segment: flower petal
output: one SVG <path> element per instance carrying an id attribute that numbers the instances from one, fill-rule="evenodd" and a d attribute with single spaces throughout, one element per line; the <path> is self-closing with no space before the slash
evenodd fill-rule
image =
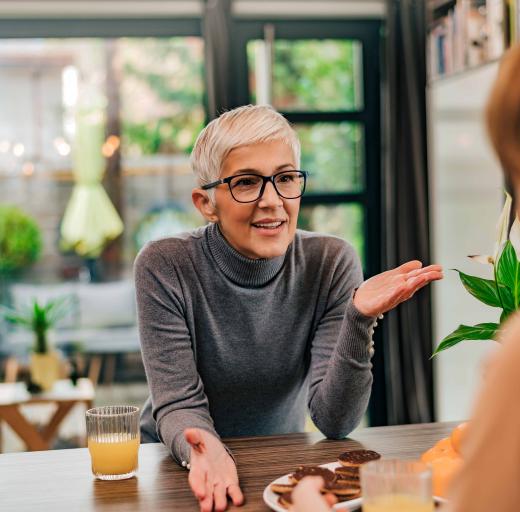
<path id="1" fill-rule="evenodd" d="M 483 264 L 489 264 L 493 265 L 494 263 L 494 258 L 490 255 L 468 255 L 468 259 L 469 258 L 478 263 Z"/>
<path id="2" fill-rule="evenodd" d="M 508 239 L 508 229 L 509 225 L 510 213 L 512 203 L 512 199 L 510 195 L 506 191 L 506 199 L 501 213 L 497 225 L 497 240 L 495 245 L 494 258 L 495 262 L 498 256 L 502 251 L 504 246 Z"/>

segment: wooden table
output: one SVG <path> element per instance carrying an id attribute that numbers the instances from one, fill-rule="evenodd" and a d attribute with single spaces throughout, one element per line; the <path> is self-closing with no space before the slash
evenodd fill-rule
<path id="1" fill-rule="evenodd" d="M 79 403 L 84 403 L 87 408 L 91 408 L 94 397 L 94 387 L 89 379 L 79 379 L 75 387 L 70 380 L 61 380 L 56 382 L 52 390 L 42 393 L 31 395 L 27 390 L 24 382 L 0 384 L 0 424 L 4 420 L 25 443 L 28 450 L 33 451 L 45 450 L 49 449 L 52 442 L 62 421 L 73 407 Z M 44 404 L 46 403 L 56 404 L 56 409 L 48 423 L 40 430 L 26 419 L 19 408 L 31 404 Z M 0 439 L 0 453 L 1 451 L 1 437 Z M 0 499 L 0 510 L 2 509 Z"/>
<path id="2" fill-rule="evenodd" d="M 173 511 L 177 512 L 198 511 L 197 503 L 188 487 L 188 472 L 175 464 L 164 446 L 157 444 L 147 444 L 140 447 L 138 478 L 121 481 L 100 481 L 93 478 L 90 472 L 90 461 L 87 449 L 77 449 L 0 455 L 0 508 L 1 512 L 68 511 L 126 511 Z M 247 499 L 243 507 L 230 509 L 246 512 L 263 512 L 269 510 L 262 500 L 263 489 L 270 481 L 291 471 L 300 463 L 317 464 L 334 461 L 338 454 L 348 449 L 363 447 L 376 450 L 386 457 L 414 458 L 450 432 L 454 424 L 436 424 L 371 428 L 356 431 L 350 439 L 338 441 L 325 440 L 320 434 L 294 434 L 264 437 L 234 438 L 225 441 L 236 456 L 242 488 Z"/>

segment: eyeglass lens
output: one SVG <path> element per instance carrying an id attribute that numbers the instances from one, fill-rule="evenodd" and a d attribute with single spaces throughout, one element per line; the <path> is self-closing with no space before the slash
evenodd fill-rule
<path id="1" fill-rule="evenodd" d="M 257 200 L 260 196 L 264 180 L 262 176 L 252 174 L 248 175 L 242 175 L 234 177 L 230 182 L 230 187 L 233 197 L 238 201 L 247 202 Z M 288 199 L 300 197 L 303 191 L 305 183 L 305 179 L 303 173 L 296 171 L 286 171 L 278 174 L 274 176 L 274 182 L 275 188 L 279 195 Z"/>

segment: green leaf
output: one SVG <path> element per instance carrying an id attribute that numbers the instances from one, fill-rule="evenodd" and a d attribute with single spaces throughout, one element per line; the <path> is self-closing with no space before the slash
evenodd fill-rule
<path id="1" fill-rule="evenodd" d="M 488 305 L 505 309 L 511 312 L 514 308 L 514 304 L 512 295 L 509 289 L 503 285 L 499 284 L 498 289 L 500 292 L 500 296 L 497 290 L 497 285 L 495 281 L 468 275 L 460 271 L 456 270 L 459 274 L 460 280 L 469 293 L 482 302 Z"/>
<path id="2" fill-rule="evenodd" d="M 497 282 L 508 287 L 512 294 L 514 309 L 517 309 L 520 301 L 520 264 L 517 258 L 516 253 L 510 241 L 507 241 L 498 261 L 496 273 Z"/>
<path id="3" fill-rule="evenodd" d="M 26 316 L 14 310 L 4 306 L 0 306 L 0 315 L 8 321 L 12 323 L 27 326 L 31 326 L 31 320 L 30 316 Z"/>
<path id="4" fill-rule="evenodd" d="M 503 311 L 500 317 L 500 324 L 502 324 L 510 315 L 513 311 L 509 311 L 503 310 Z"/>
<path id="5" fill-rule="evenodd" d="M 444 338 L 435 350 L 431 357 L 433 357 L 445 350 L 454 346 L 464 340 L 491 340 L 495 335 L 499 326 L 497 323 L 483 323 L 473 326 L 459 325 L 459 327 L 453 332 Z"/>

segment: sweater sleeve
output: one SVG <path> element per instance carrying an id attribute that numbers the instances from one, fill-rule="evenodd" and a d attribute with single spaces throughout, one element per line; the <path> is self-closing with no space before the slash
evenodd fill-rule
<path id="1" fill-rule="evenodd" d="M 360 262 L 352 247 L 345 244 L 337 256 L 325 310 L 313 337 L 311 348 L 310 385 L 308 404 L 312 420 L 321 432 L 329 438 L 341 438 L 347 436 L 359 423 L 366 410 L 370 395 L 372 382 L 371 347 L 373 328 L 376 318 L 363 316 L 353 305 L 353 295 L 363 280 Z"/>
<path id="2" fill-rule="evenodd" d="M 190 447 L 184 438 L 183 431 L 187 428 L 194 427 L 203 429 L 218 437 L 209 412 L 208 400 L 204 392 L 202 381 L 198 373 L 190 334 L 185 317 L 185 307 L 181 286 L 171 259 L 167 260 L 154 243 L 144 248 L 138 256 L 134 266 L 140 338 L 143 361 L 152 399 L 152 414 L 157 426 L 157 436 L 169 449 L 174 459 L 180 464 L 186 465 L 189 461 Z"/>

